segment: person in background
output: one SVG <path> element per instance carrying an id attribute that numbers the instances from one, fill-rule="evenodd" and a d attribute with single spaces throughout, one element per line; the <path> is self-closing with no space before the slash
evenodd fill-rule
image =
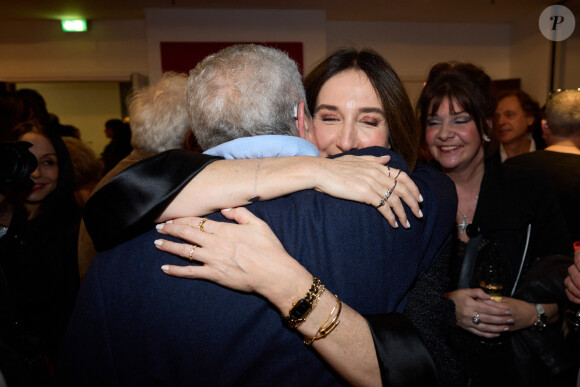
<path id="1" fill-rule="evenodd" d="M 539 105 L 522 89 L 504 91 L 499 94 L 497 107 L 494 115 L 495 135 L 500 143 L 500 155 L 502 163 L 509 158 L 526 153 L 535 151 L 539 149 L 543 149 L 545 145 L 538 129 L 541 117 Z"/>
<path id="2" fill-rule="evenodd" d="M 96 185 L 92 191 L 97 191 L 115 176 L 132 165 L 147 158 L 171 149 L 183 149 L 187 135 L 191 132 L 187 108 L 186 92 L 187 80 L 187 74 L 171 72 L 165 72 L 157 83 L 138 90 L 133 93 L 129 101 L 129 112 L 131 132 L 131 153 L 118 162 Z M 78 249 L 79 269 L 82 280 L 93 258 L 97 253 L 87 230 L 83 221 L 80 228 Z"/>
<path id="3" fill-rule="evenodd" d="M 75 174 L 75 196 L 78 206 L 82 208 L 96 185 L 102 177 L 103 166 L 95 153 L 92 149 L 79 139 L 75 137 L 61 136 L 69 152 Z"/>
<path id="4" fill-rule="evenodd" d="M 566 90 L 552 95 L 545 106 L 545 117 L 542 121 L 542 127 L 548 146 L 545 150 L 524 154 L 508 160 L 509 164 L 519 168 L 542 173 L 554 188 L 573 241 L 580 241 L 580 203 L 577 196 L 580 191 L 580 90 Z"/>
<path id="5" fill-rule="evenodd" d="M 74 197 L 74 174 L 67 149 L 59 135 L 50 127 L 44 127 L 35 122 L 26 122 L 16 126 L 9 134 L 5 140 L 24 141 L 33 145 L 28 150 L 36 157 L 37 167 L 30 175 L 33 184 L 24 192 L 3 192 L 10 206 L 2 206 L 3 212 L 0 216 L 7 225 L 0 240 L 0 282 L 4 286 L 0 293 L 7 297 L 2 299 L 3 307 L 0 316 L 0 360 L 0 367 L 8 385 L 49 385 L 58 366 L 58 352 L 60 343 L 76 298 L 79 282 L 76 248 L 77 233 L 81 213 Z"/>
<path id="6" fill-rule="evenodd" d="M 119 119 L 110 119 L 105 124 L 105 133 L 107 137 L 111 139 L 101 154 L 101 160 L 103 164 L 105 173 L 106 173 L 115 167 L 119 161 L 126 157 L 131 152 L 132 148 L 130 143 L 131 139 L 131 131 L 128 124 Z"/>
<path id="7" fill-rule="evenodd" d="M 572 245 L 557 201 L 549 184 L 537 174 L 502 165 L 499 158 L 489 150 L 492 120 L 496 105 L 491 79 L 481 68 L 468 63 L 450 62 L 433 65 L 418 102 L 417 109 L 423 140 L 438 167 L 454 181 L 459 199 L 456 217 L 457 226 L 452 246 L 451 287 L 446 294 L 455 304 L 457 324 L 452 343 L 471 379 L 471 386 L 553 385 L 568 378 L 573 365 L 564 357 L 563 363 L 543 357 L 552 349 L 553 333 L 558 338 L 560 305 L 564 305 L 563 270 L 553 270 L 552 260 L 543 257 L 555 254 L 570 255 Z M 498 277 L 488 280 L 485 276 L 490 270 Z M 495 288 L 494 298 L 483 289 L 490 291 Z"/>

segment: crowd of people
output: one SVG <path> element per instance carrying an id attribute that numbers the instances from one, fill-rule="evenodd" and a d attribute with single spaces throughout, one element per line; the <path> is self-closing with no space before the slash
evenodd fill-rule
<path id="1" fill-rule="evenodd" d="M 580 379 L 580 252 L 572 250 L 580 229 L 580 89 L 553 92 L 543 108 L 521 89 L 498 92 L 485 70 L 468 62 L 444 62 L 433 65 L 414 109 L 401 81 L 388 62 L 373 50 L 340 49 L 328 55 L 303 80 L 294 62 L 282 51 L 257 45 L 235 45 L 203 59 L 189 75 L 168 73 L 158 82 L 133 94 L 129 108 L 130 128 L 120 120 L 106 122 L 112 139 L 99 160 L 78 138 L 66 138 L 65 129 L 31 90 L 3 105 L 2 142 L 25 141 L 36 160 L 18 187 L 2 182 L 0 253 L 2 318 L 0 370 L 7 382 L 76 385 L 307 385 L 574 386 Z"/>

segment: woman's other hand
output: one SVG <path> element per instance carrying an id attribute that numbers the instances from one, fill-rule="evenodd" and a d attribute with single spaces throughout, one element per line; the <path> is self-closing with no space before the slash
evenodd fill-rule
<path id="1" fill-rule="evenodd" d="M 230 220 L 235 220 L 237 224 L 207 220 L 203 222 L 203 232 L 198 228 L 204 218 L 192 217 L 176 219 L 171 222 L 158 225 L 158 232 L 184 240 L 187 243 L 178 243 L 162 239 L 155 241 L 156 247 L 163 251 L 204 264 L 183 266 L 162 265 L 163 272 L 176 277 L 208 280 L 226 287 L 246 292 L 255 292 L 267 298 L 282 311 L 288 311 L 296 299 L 303 295 L 304 289 L 308 289 L 312 281 L 312 275 L 285 251 L 283 246 L 268 225 L 244 207 L 221 211 L 223 215 Z"/>
<path id="2" fill-rule="evenodd" d="M 410 227 L 404 207 L 403 202 L 408 206 L 416 217 L 421 218 L 422 214 L 419 204 L 422 200 L 419 190 L 415 184 L 406 173 L 385 165 L 390 160 L 390 156 L 377 157 L 373 156 L 360 156 L 346 155 L 333 159 L 322 159 L 322 179 L 318 179 L 315 186 L 316 190 L 332 196 L 368 204 L 376 208 L 387 191 L 391 191 L 390 197 L 377 209 L 387 220 L 392 227 L 398 227 L 397 217 L 402 226 L 406 228 Z"/>
<path id="3" fill-rule="evenodd" d="M 445 295 L 455 303 L 457 324 L 464 329 L 479 336 L 490 338 L 498 337 L 503 332 L 509 330 L 514 323 L 508 304 L 491 300 L 489 295 L 479 288 L 474 288 L 470 289 L 458 289 Z"/>

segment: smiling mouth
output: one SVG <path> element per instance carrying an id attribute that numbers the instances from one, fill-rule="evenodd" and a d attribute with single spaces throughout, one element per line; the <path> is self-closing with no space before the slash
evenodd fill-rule
<path id="1" fill-rule="evenodd" d="M 42 184 L 37 184 L 33 186 L 32 190 L 35 191 L 41 190 L 46 185 Z"/>
<path id="2" fill-rule="evenodd" d="M 447 146 L 439 146 L 439 149 L 444 152 L 448 152 L 453 151 L 459 148 L 460 148 L 460 146 L 454 145 L 451 145 Z"/>

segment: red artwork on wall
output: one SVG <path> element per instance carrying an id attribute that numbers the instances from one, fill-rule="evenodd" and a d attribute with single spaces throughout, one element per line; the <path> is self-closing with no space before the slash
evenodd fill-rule
<path id="1" fill-rule="evenodd" d="M 197 63 L 209 55 L 229 46 L 236 44 L 244 44 L 253 43 L 276 48 L 286 52 L 298 65 L 300 73 L 303 74 L 303 42 L 160 42 L 162 72 L 172 71 L 189 74 L 189 71 L 195 67 Z"/>

